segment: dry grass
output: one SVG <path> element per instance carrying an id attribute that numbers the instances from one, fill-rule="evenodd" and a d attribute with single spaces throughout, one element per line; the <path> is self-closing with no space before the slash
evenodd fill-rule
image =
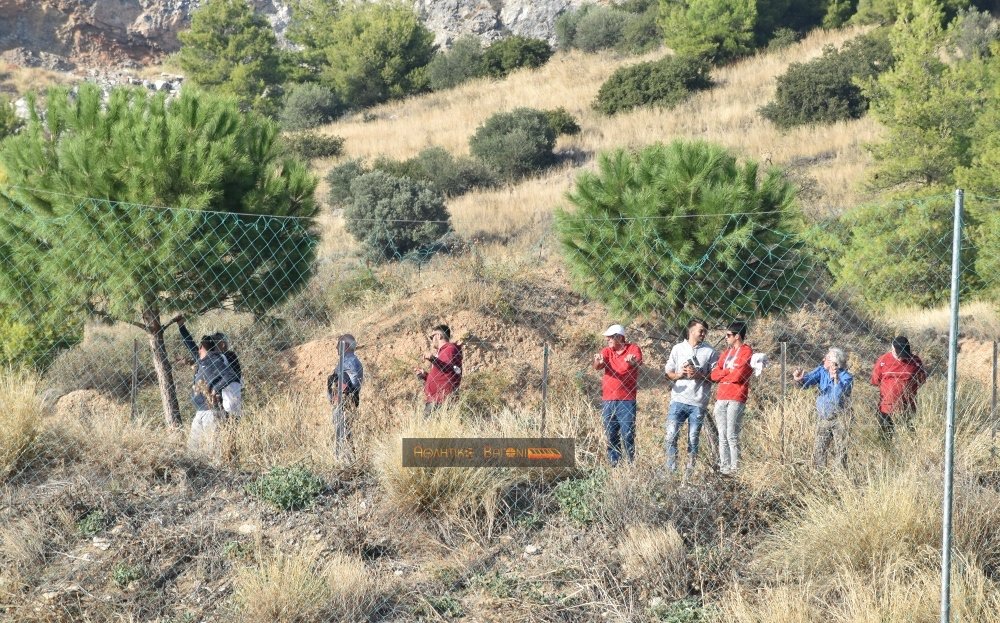
<path id="1" fill-rule="evenodd" d="M 234 581 L 234 598 L 243 620 L 249 623 L 307 623 L 337 620 L 363 620 L 367 618 L 380 597 L 379 584 L 361 561 L 336 553 L 324 560 L 317 549 L 290 553 L 277 551 L 264 555 L 257 565 L 239 570 Z"/>
<path id="2" fill-rule="evenodd" d="M 880 311 L 883 323 L 894 330 L 896 334 L 912 335 L 927 334 L 948 336 L 951 316 L 950 308 L 946 306 L 932 309 L 905 307 L 888 308 Z M 1000 308 L 994 303 L 983 301 L 972 301 L 961 304 L 959 317 L 962 333 L 982 339 L 996 339 L 1000 334 Z"/>
<path id="3" fill-rule="evenodd" d="M 41 68 L 22 67 L 8 63 L 0 66 L 0 92 L 13 93 L 16 98 L 32 92 L 41 93 L 53 86 L 66 86 L 79 81 L 79 77 L 63 72 L 58 72 Z"/>
<path id="4" fill-rule="evenodd" d="M 54 552 L 64 549 L 74 531 L 74 519 L 64 507 L 51 507 L 42 512 L 35 511 L 13 520 L 0 522 L 0 603 L 13 603 L 23 592 L 37 584 Z"/>
<path id="5" fill-rule="evenodd" d="M 33 375 L 8 370 L 0 373 L 0 482 L 4 482 L 9 476 L 17 471 L 19 467 L 30 459 L 33 447 L 40 432 L 45 409 L 39 390 L 39 380 Z"/>
<path id="6" fill-rule="evenodd" d="M 665 595 L 678 599 L 686 594 L 688 580 L 685 561 L 686 551 L 682 538 L 673 525 L 653 526 L 646 524 L 628 526 L 625 536 L 619 544 L 618 550 L 627 579 L 645 581 L 654 586 Z"/>
<path id="7" fill-rule="evenodd" d="M 454 153 L 467 153 L 468 138 L 490 114 L 520 106 L 543 108 L 564 107 L 579 120 L 582 130 L 578 136 L 561 138 L 557 149 L 589 154 L 618 147 L 632 148 L 681 137 L 718 142 L 760 162 L 794 169 L 809 187 L 809 212 L 820 214 L 838 211 L 857 202 L 865 167 L 871 162 L 863 146 L 879 138 L 879 126 L 869 118 L 856 121 L 803 127 L 782 133 L 756 111 L 772 97 L 776 79 L 790 62 L 805 60 L 820 53 L 825 44 L 839 45 L 863 31 L 815 31 L 801 42 L 777 54 L 763 54 L 714 71 L 715 88 L 695 95 L 673 110 L 640 109 L 608 118 L 589 108 L 602 82 L 619 67 L 658 57 L 660 53 L 624 58 L 609 54 L 559 53 L 540 70 L 517 72 L 498 85 L 485 80 L 471 82 L 449 91 L 426 95 L 380 106 L 370 111 L 365 122 L 359 115 L 328 126 L 323 131 L 345 137 L 345 157 L 373 158 L 381 154 L 398 159 L 408 158 L 430 146 L 441 146 Z M 514 227 L 529 225 L 551 211 L 571 185 L 578 167 L 571 166 L 509 189 L 479 191 L 451 202 L 450 209 L 459 232 L 489 232 L 507 234 Z"/>

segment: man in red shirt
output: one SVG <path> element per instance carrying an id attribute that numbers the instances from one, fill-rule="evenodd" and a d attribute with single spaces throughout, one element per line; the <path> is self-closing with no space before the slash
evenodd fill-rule
<path id="1" fill-rule="evenodd" d="M 450 342 L 450 328 L 446 325 L 442 324 L 432 328 L 429 338 L 431 349 L 422 358 L 429 363 L 429 370 L 415 368 L 415 373 L 418 379 L 424 381 L 425 406 L 424 415 L 429 416 L 432 410 L 440 406 L 447 398 L 458 390 L 462 380 L 462 355 L 461 348 L 457 344 Z"/>
<path id="2" fill-rule="evenodd" d="M 919 386 L 926 381 L 927 375 L 920 358 L 912 353 L 908 339 L 903 336 L 897 336 L 892 340 L 891 349 L 876 361 L 872 372 L 871 383 L 879 387 L 880 399 L 877 416 L 883 439 L 890 441 L 893 435 L 895 423 L 893 418 L 902 419 L 908 426 L 912 426 L 911 419 L 916 409 L 915 397 Z"/>
<path id="3" fill-rule="evenodd" d="M 602 384 L 602 419 L 607 438 L 608 457 L 612 466 L 617 465 L 622 455 L 622 446 L 629 463 L 633 462 L 635 453 L 635 436 L 636 402 L 639 371 L 642 361 L 642 354 L 638 345 L 626 342 L 624 327 L 614 323 L 604 333 L 608 345 L 593 357 L 593 369 L 603 371 Z"/>
<path id="4" fill-rule="evenodd" d="M 735 321 L 729 325 L 726 335 L 727 348 L 719 358 L 710 375 L 710 380 L 718 384 L 714 415 L 718 432 L 720 465 L 720 473 L 724 475 L 732 475 L 736 473 L 739 463 L 739 437 L 742 427 L 742 422 L 749 391 L 749 382 L 753 372 L 751 361 L 753 354 L 752 348 L 744 343 L 747 328 L 745 322 Z"/>

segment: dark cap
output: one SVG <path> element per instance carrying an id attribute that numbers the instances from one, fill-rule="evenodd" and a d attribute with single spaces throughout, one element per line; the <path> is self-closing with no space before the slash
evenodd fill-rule
<path id="1" fill-rule="evenodd" d="M 907 338 L 903 336 L 895 336 L 892 341 L 892 346 L 897 356 L 901 359 L 911 359 L 913 355 L 912 354 L 910 344 Z"/>

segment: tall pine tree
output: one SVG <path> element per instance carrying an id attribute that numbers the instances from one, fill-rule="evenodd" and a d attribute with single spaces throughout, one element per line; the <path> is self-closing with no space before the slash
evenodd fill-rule
<path id="1" fill-rule="evenodd" d="M 147 333 L 168 425 L 181 422 L 171 369 L 164 342 L 164 314 L 180 312 L 190 315 L 221 307 L 261 314 L 298 290 L 310 275 L 316 240 L 310 225 L 317 209 L 313 198 L 316 182 L 302 163 L 284 156 L 276 141 L 278 133 L 273 123 L 256 114 L 241 113 L 233 100 L 186 90 L 169 104 L 162 95 L 151 96 L 141 89 L 115 88 L 105 105 L 97 86 L 83 85 L 75 98 L 63 89 L 49 92 L 45 115 L 32 103 L 32 118 L 24 130 L 0 144 L 0 164 L 9 177 L 4 193 L 12 201 L 0 214 L 0 301 L 28 300 L 40 306 L 39 283 L 49 308 L 93 315 L 138 326 Z"/>

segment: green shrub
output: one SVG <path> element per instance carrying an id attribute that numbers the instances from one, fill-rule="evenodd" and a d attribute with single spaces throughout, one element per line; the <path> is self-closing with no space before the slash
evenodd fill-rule
<path id="1" fill-rule="evenodd" d="M 704 57 L 715 64 L 721 64 L 749 54 L 754 49 L 758 14 L 756 0 L 687 0 L 676 2 L 661 1 L 662 9 L 658 21 L 663 31 L 665 43 L 677 54 L 683 56 Z"/>
<path id="2" fill-rule="evenodd" d="M 350 159 L 335 166 L 327 173 L 326 180 L 329 187 L 328 200 L 333 206 L 346 206 L 352 201 L 350 186 L 355 178 L 370 172 L 370 168 L 366 166 L 362 159 Z"/>
<path id="3" fill-rule="evenodd" d="M 624 25 L 621 39 L 616 48 L 622 52 L 634 54 L 644 53 L 663 45 L 663 33 L 659 26 L 657 19 L 658 15 L 658 7 L 655 2 L 650 3 L 649 7 L 641 12 L 630 14 Z M 627 8 L 623 5 L 623 9 Z"/>
<path id="4" fill-rule="evenodd" d="M 799 33 L 792 29 L 783 27 L 775 30 L 767 46 L 769 50 L 777 50 L 789 47 L 797 42 L 800 38 Z"/>
<path id="5" fill-rule="evenodd" d="M 870 105 L 858 84 L 889 69 L 893 63 L 891 46 L 885 35 L 861 36 L 849 42 L 839 51 L 829 45 L 820 57 L 806 63 L 794 63 L 778 78 L 775 99 L 760 110 L 763 116 L 782 128 L 809 123 L 825 123 L 862 117 Z"/>
<path id="6" fill-rule="evenodd" d="M 480 126 L 469 140 L 470 150 L 473 156 L 504 178 L 513 179 L 541 171 L 553 162 L 554 156 L 552 150 L 555 144 L 556 135 L 545 112 L 529 108 L 518 108 L 511 111 L 494 114 Z"/>
<path id="7" fill-rule="evenodd" d="M 269 472 L 247 485 L 245 489 L 248 494 L 267 502 L 282 510 L 299 510 L 307 508 L 313 504 L 316 498 L 323 490 L 324 484 L 321 479 L 302 467 L 273 467 Z"/>
<path id="8" fill-rule="evenodd" d="M 701 604 L 697 598 L 687 598 L 676 601 L 670 602 L 655 601 L 649 608 L 650 614 L 657 621 L 664 623 L 700 623 L 714 619 L 710 612 Z"/>
<path id="9" fill-rule="evenodd" d="M 451 230 L 450 220 L 442 195 L 431 188 L 429 184 L 393 176 L 383 171 L 375 171 L 357 177 L 351 184 L 352 203 L 345 209 L 346 228 L 365 248 L 367 257 L 374 261 L 399 259 L 406 254 L 426 248 Z"/>
<path id="10" fill-rule="evenodd" d="M 613 48 L 619 45 L 623 37 L 624 28 L 629 16 L 625 12 L 613 7 L 598 6 L 588 11 L 578 20 L 572 46 L 586 52 L 595 52 L 600 50 Z"/>
<path id="11" fill-rule="evenodd" d="M 722 321 L 764 315 L 792 307 L 800 302 L 807 271 L 790 269 L 806 265 L 793 229 L 798 215 L 794 202 L 794 189 L 776 169 L 760 175 L 756 162 L 740 162 L 722 146 L 696 141 L 675 141 L 669 145 L 653 144 L 635 154 L 621 149 L 599 155 L 597 172 L 582 172 L 568 196 L 575 212 L 556 211 L 556 228 L 575 285 L 588 295 L 610 306 L 614 313 L 628 316 L 653 314 L 682 323 L 694 316 Z"/>
<path id="12" fill-rule="evenodd" d="M 125 589 L 132 583 L 140 579 L 144 576 L 145 571 L 141 565 L 131 565 L 124 563 L 119 563 L 112 569 L 111 576 L 112 581 L 121 589 Z"/>
<path id="13" fill-rule="evenodd" d="M 702 58 L 669 56 L 657 61 L 641 63 L 616 70 L 601 87 L 593 106 L 598 111 L 610 115 L 637 107 L 653 105 L 665 108 L 670 108 L 680 103 L 693 91 L 709 88 L 711 84 L 709 77 L 709 66 Z"/>
<path id="14" fill-rule="evenodd" d="M 457 39 L 449 50 L 437 52 L 427 67 L 429 83 L 432 90 L 437 91 L 449 89 L 469 80 L 485 75 L 485 69 L 483 63 L 483 49 L 480 40 L 471 34 Z"/>
<path id="15" fill-rule="evenodd" d="M 574 41 L 576 36 L 577 27 L 581 19 L 590 11 L 597 7 L 593 4 L 584 4 L 576 9 L 570 9 L 563 12 L 556 18 L 555 25 L 555 30 L 557 46 L 561 49 L 568 50 L 575 47 Z"/>
<path id="16" fill-rule="evenodd" d="M 503 78 L 513 71 L 522 68 L 536 68 L 546 64 L 553 52 L 551 46 L 544 40 L 530 38 L 517 35 L 496 41 L 483 52 L 483 68 L 485 75 L 495 78 Z"/>
<path id="17" fill-rule="evenodd" d="M 324 135 L 309 131 L 283 135 L 284 143 L 289 152 L 304 159 L 325 158 L 334 157 L 340 155 L 344 142 L 343 137 Z"/>
<path id="18" fill-rule="evenodd" d="M 372 166 L 372 170 L 381 170 L 397 177 L 407 177 L 416 181 L 426 182 L 434 189 L 446 197 L 458 196 L 474 188 L 495 185 L 494 175 L 483 164 L 467 157 L 454 158 L 445 148 L 433 147 L 423 150 L 414 157 L 404 161 L 395 161 L 383 158 L 376 159 Z"/>
<path id="19" fill-rule="evenodd" d="M 544 111 L 548 119 L 549 124 L 557 136 L 566 135 L 576 135 L 580 133 L 581 129 L 575 117 L 568 112 L 563 106 L 558 108 Z"/>
<path id="20" fill-rule="evenodd" d="M 594 507 L 598 500 L 598 496 L 607 478 L 607 473 L 603 470 L 596 470 L 591 474 L 584 478 L 566 480 L 559 482 L 553 490 L 553 494 L 559 506 L 560 510 L 577 523 L 586 524 L 592 523 L 596 517 Z"/>
<path id="21" fill-rule="evenodd" d="M 834 260 L 830 265 L 838 287 L 849 291 L 874 308 L 884 304 L 901 305 L 935 306 L 946 302 L 950 295 L 950 277 L 953 207 L 950 198 L 913 199 L 888 205 L 874 204 L 857 208 L 842 217 L 840 234 L 830 246 Z M 971 291 L 978 288 L 978 280 L 970 271 L 965 274 L 963 288 Z M 963 253 L 963 265 L 972 267 L 977 260 L 970 246 Z M 973 230 L 975 223 L 968 223 Z"/>
<path id="22" fill-rule="evenodd" d="M 955 20 L 948 30 L 948 42 L 950 47 L 956 51 L 961 58 L 967 59 L 992 56 L 991 47 L 993 43 L 1000 39 L 1000 22 L 986 11 L 980 11 L 974 8 L 960 10 Z"/>
<path id="23" fill-rule="evenodd" d="M 104 512 L 98 508 L 87 513 L 76 522 L 76 529 L 78 534 L 84 538 L 90 538 L 100 533 L 109 524 Z"/>
<path id="24" fill-rule="evenodd" d="M 335 93 L 325 86 L 312 83 L 305 83 L 292 86 L 287 93 L 284 105 L 280 115 L 280 122 L 283 129 L 290 131 L 296 131 L 309 129 L 330 122 L 342 112 L 342 105 Z"/>

